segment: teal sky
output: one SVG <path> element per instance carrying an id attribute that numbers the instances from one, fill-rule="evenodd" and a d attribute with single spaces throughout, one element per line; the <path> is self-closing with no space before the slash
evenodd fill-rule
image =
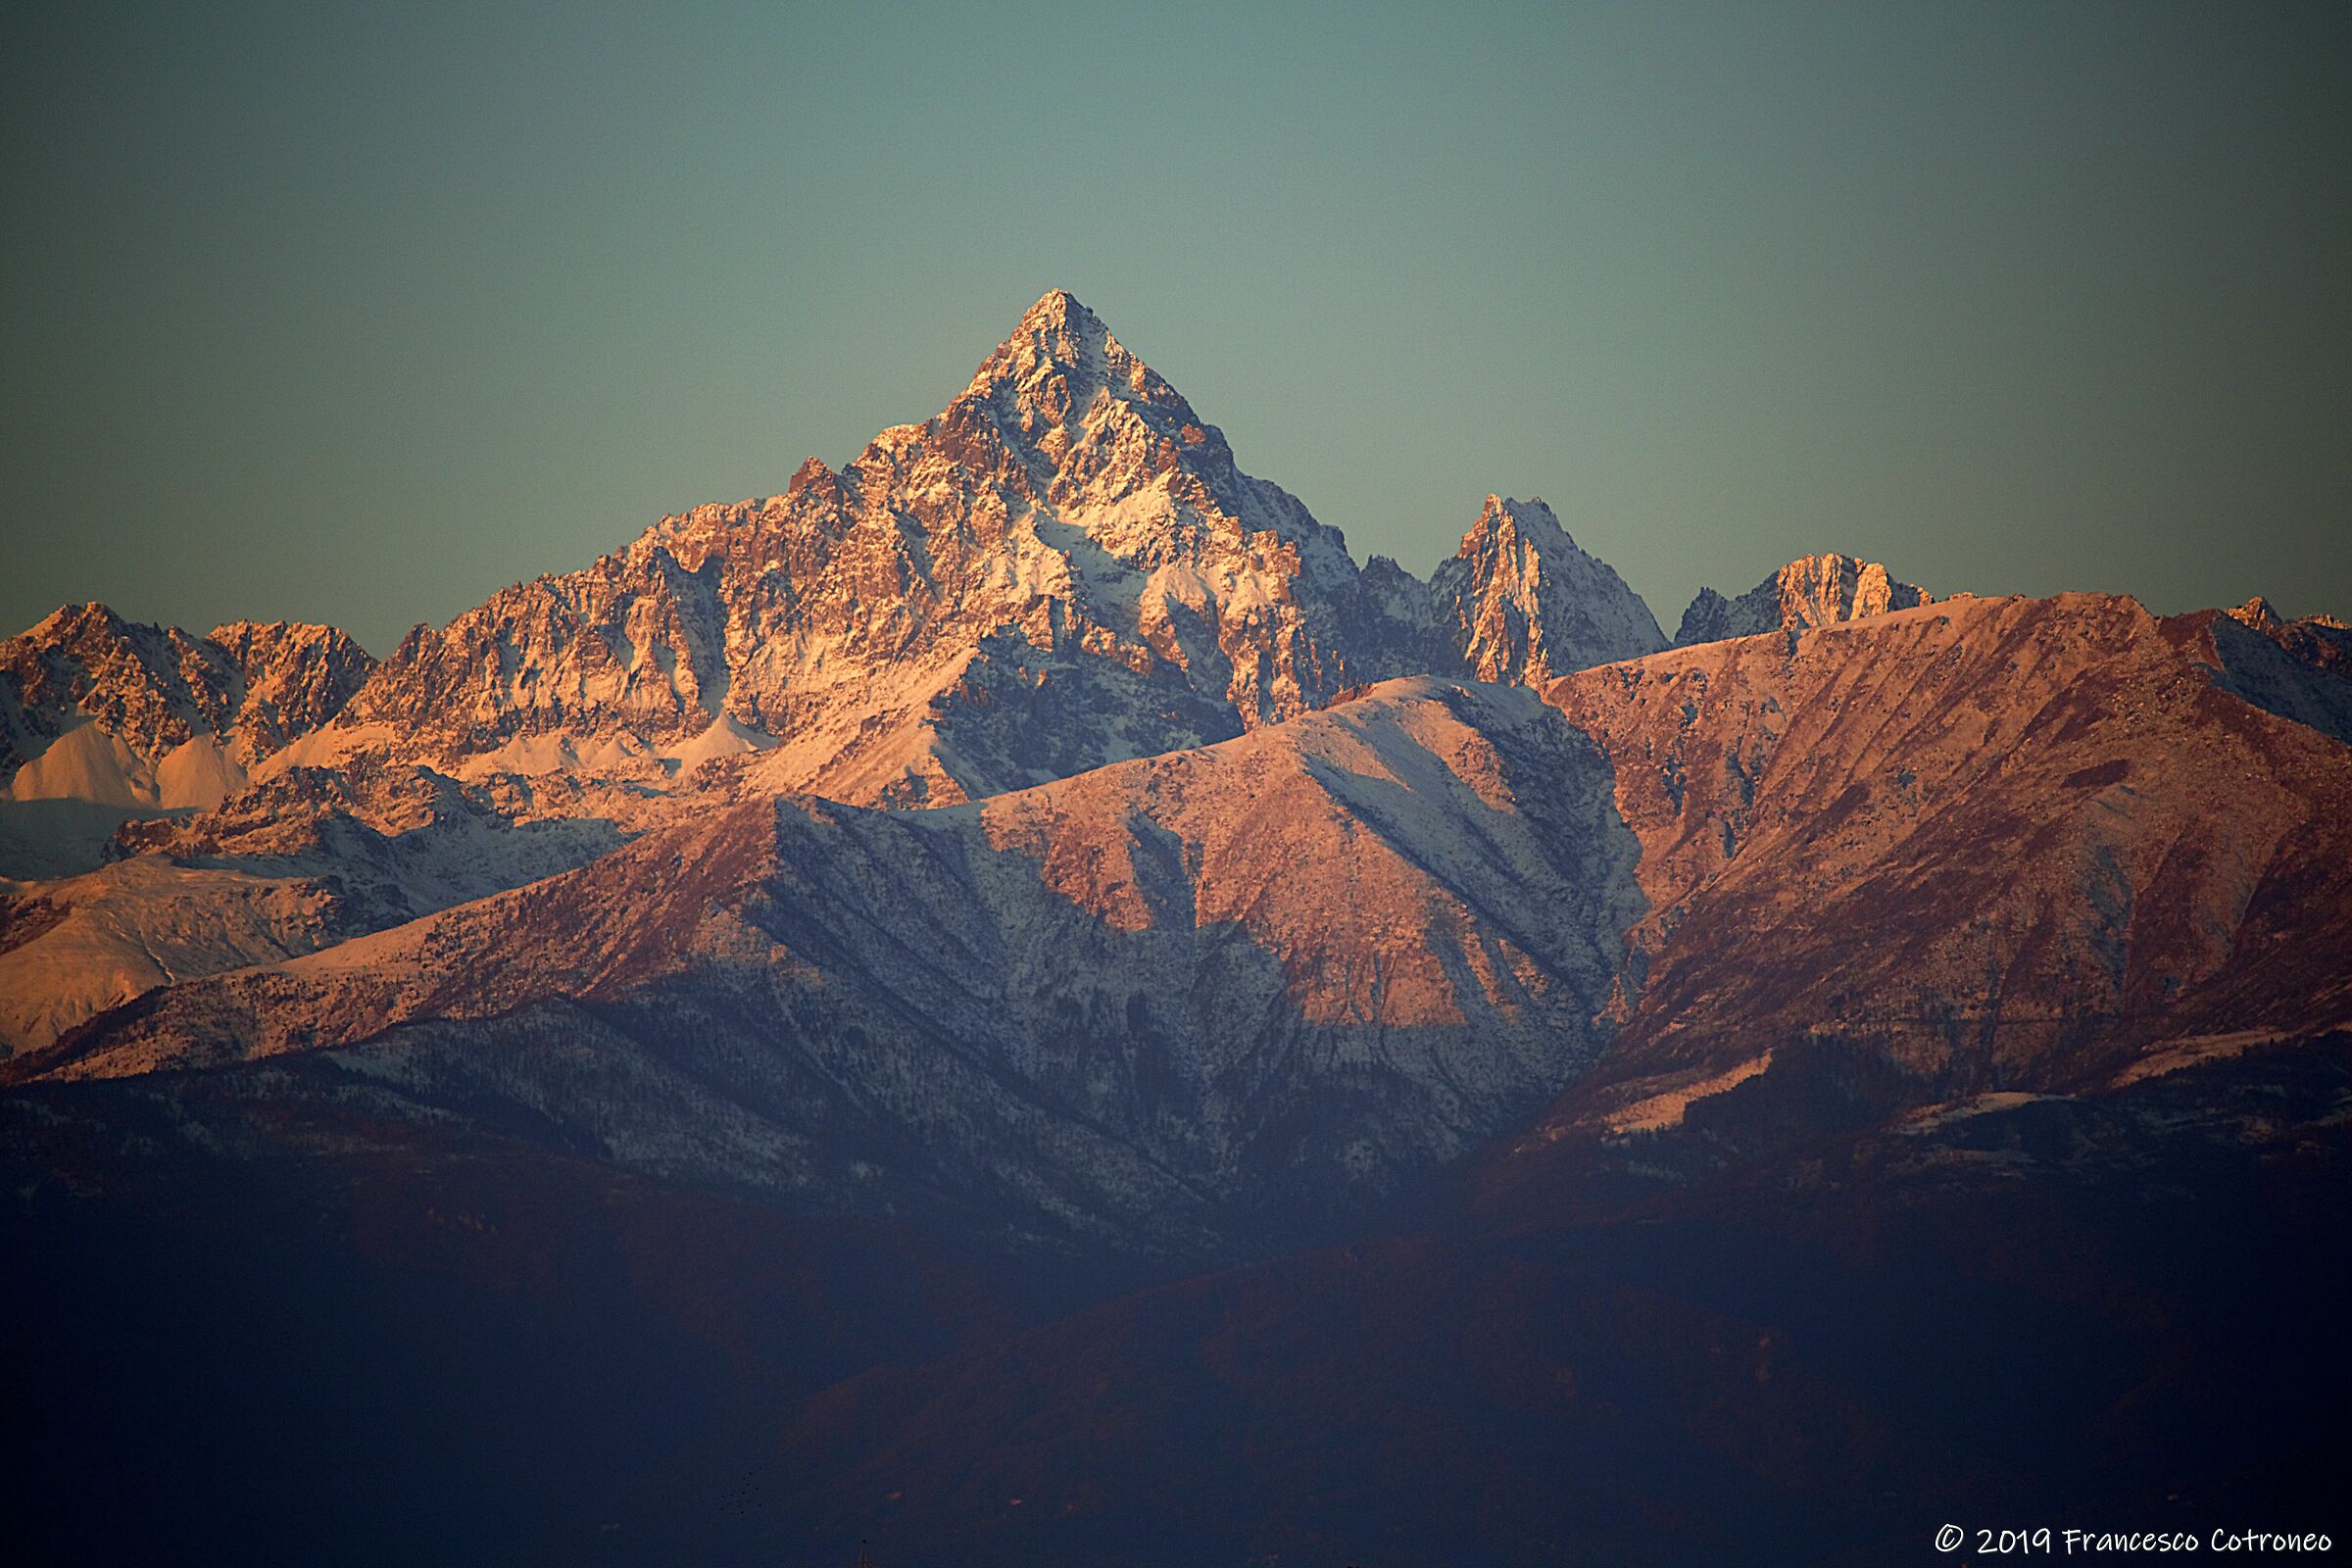
<path id="1" fill-rule="evenodd" d="M 333 620 L 383 653 L 412 620 L 443 620 L 508 581 L 580 564 L 669 510 L 779 490 L 803 455 L 844 463 L 879 428 L 936 413 L 1036 295 L 1068 286 L 1227 433 L 1244 466 L 1295 491 L 1352 543 L 1427 572 L 1494 491 L 1541 496 L 1672 625 L 1702 581 L 1736 592 L 1806 550 L 1856 551 L 1939 591 L 2128 590 L 2162 612 L 2269 595 L 2290 613 L 2352 611 L 2352 9 L 2250 5 L 1004 6 L 150 6 L 17 2 L 0 19 L 0 626 L 14 631 L 70 598 L 202 628 L 236 615 Z"/>

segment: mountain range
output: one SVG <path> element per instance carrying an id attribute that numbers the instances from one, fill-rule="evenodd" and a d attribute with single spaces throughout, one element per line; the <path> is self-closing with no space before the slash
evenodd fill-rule
<path id="1" fill-rule="evenodd" d="M 2352 1387 L 2331 1313 L 2352 1094 L 2352 631 L 2264 605 L 2157 617 L 2128 598 L 1936 595 L 1845 555 L 1806 556 L 1737 598 L 1702 590 L 1670 643 L 1646 605 L 1539 502 L 1492 496 L 1428 579 L 1348 549 L 1064 291 L 1041 298 L 939 416 L 886 431 L 840 470 L 809 458 L 780 495 L 671 515 L 590 566 L 514 586 L 377 661 L 331 627 L 236 623 L 200 637 L 72 605 L 0 647 L 0 1142 L 14 1252 L 44 1262 L 6 1311 L 25 1381 L 7 1458 L 13 1515 L 57 1561 L 178 1547 L 244 1560 L 766 1561 L 876 1545 L 908 1561 L 1883 1561 L 1949 1520 L 2315 1508 L 2343 1447 L 2329 1416 Z"/>

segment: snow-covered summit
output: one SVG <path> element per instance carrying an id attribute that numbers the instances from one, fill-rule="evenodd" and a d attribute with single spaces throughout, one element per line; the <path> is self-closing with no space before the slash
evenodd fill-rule
<path id="1" fill-rule="evenodd" d="M 1281 488 L 1240 472 L 1225 438 L 1072 296 L 1055 289 L 1032 307 L 939 416 L 884 431 L 838 473 L 809 459 L 783 494 L 662 519 L 633 544 L 581 570 L 512 587 L 438 632 L 419 628 L 353 706 L 348 730 L 374 724 L 427 760 L 459 768 L 515 765 L 543 753 L 535 737 L 587 735 L 636 753 L 671 752 L 723 717 L 766 745 L 762 781 L 860 801 L 935 803 L 1025 785 L 1133 756 L 1218 739 L 1320 707 L 1350 686 L 1424 666 L 1410 605 L 1398 620 L 1391 581 L 1368 590 L 1341 536 Z"/>
<path id="2" fill-rule="evenodd" d="M 587 567 L 507 586 L 441 628 L 418 625 L 379 668 L 320 635 L 240 624 L 147 660 L 161 670 L 192 658 L 257 699 L 242 722 L 253 743 L 238 765 L 336 766 L 355 759 L 428 766 L 462 779 L 589 772 L 626 789 L 662 791 L 711 762 L 750 769 L 759 787 L 811 791 L 852 803 L 939 804 L 1027 786 L 1126 759 L 1210 743 L 1311 711 L 1369 682 L 1419 672 L 1529 681 L 1661 647 L 1653 618 L 1614 572 L 1577 548 L 1543 505 L 1494 499 L 1433 589 L 1388 560 L 1358 567 L 1342 536 L 1282 487 L 1241 471 L 1227 439 L 1073 295 L 1055 288 L 1037 300 L 939 415 L 883 431 L 839 470 L 807 458 L 780 493 L 672 514 Z M 168 726 L 176 737 L 221 725 L 202 715 Z"/>

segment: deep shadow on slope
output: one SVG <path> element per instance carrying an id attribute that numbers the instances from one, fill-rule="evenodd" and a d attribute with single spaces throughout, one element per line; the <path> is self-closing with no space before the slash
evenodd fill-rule
<path id="1" fill-rule="evenodd" d="M 896 1561 L 972 1563 L 1392 1562 L 1863 1563 L 1927 1560 L 1939 1524 L 2328 1530 L 2343 1540 L 2341 1409 L 2352 1381 L 2336 1288 L 2352 1260 L 2337 1215 L 2351 1153 L 2352 1072 L 2341 1037 L 2153 1081 L 2107 1102 L 2041 1101 L 1918 1129 L 1821 1139 L 1785 1158 L 1588 1223 L 1559 1224 L 1557 1195 L 1526 1194 L 1495 1221 L 1332 1250 L 1165 1287 L 924 1368 L 877 1369 L 818 1396 L 786 1417 L 772 1446 L 710 1460 L 758 1509 L 741 1527 L 713 1517 L 686 1486 L 633 1528 L 714 1563 L 794 1560 L 850 1538 L 871 1538 Z M 646 1561 L 618 1539 L 566 1560 Z"/>
<path id="2" fill-rule="evenodd" d="M 791 1398 L 873 1363 L 929 1357 L 1001 1330 L 1021 1312 L 995 1285 L 910 1231 L 870 1220 L 811 1218 L 670 1186 L 507 1140 L 371 1123 L 365 1114 L 245 1105 L 243 1115 L 291 1141 L 338 1141 L 345 1152 L 222 1159 L 187 1139 L 192 1125 L 236 1137 L 238 1114 L 199 1082 L 19 1095 L 5 1106 L 10 1200 L 0 1212 L 0 1247 L 22 1266 L 0 1308 L 10 1381 L 0 1482 L 17 1561 L 67 1564 L 150 1560 L 293 1564 L 512 1560 L 549 1534 L 601 1523 L 610 1497 L 662 1451 L 707 1437 L 738 1411 Z"/>
<path id="3" fill-rule="evenodd" d="M 1552 1562 L 1891 1562 L 1923 1557 L 1936 1525 L 2020 1518 L 2119 1528 L 2340 1528 L 2341 1407 L 2352 1382 L 2339 1323 L 2352 1069 L 2342 1038 L 2278 1048 L 2151 1080 L 2108 1099 L 1976 1105 L 1936 1124 L 1818 1138 L 1764 1163 L 1607 1207 L 1550 1188 L 1430 1216 L 1424 1228 L 1118 1296 L 1134 1281 L 953 1250 L 901 1226 L 787 1217 L 768 1205 L 632 1176 L 517 1141 L 387 1123 L 204 1075 L 31 1091 L 9 1100 L 7 1248 L 42 1265 L 0 1304 L 13 1372 L 6 1502 L 35 1561 L 99 1562 L 152 1555 L 242 1562 L 766 1563 L 845 1559 L 861 1538 L 898 1563 Z M 1630 1141 L 1628 1157 L 1671 1159 L 1695 1127 Z M 236 1138 L 274 1138 L 294 1154 L 219 1158 Z"/>

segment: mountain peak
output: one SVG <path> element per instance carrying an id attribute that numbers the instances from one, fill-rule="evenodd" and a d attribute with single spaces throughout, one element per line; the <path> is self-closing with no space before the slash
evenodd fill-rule
<path id="1" fill-rule="evenodd" d="M 789 479 L 786 495 L 796 495 L 812 487 L 821 487 L 831 484 L 835 477 L 826 464 L 818 457 L 808 456 Z"/>
<path id="2" fill-rule="evenodd" d="M 2284 624 L 2284 620 L 2266 598 L 2257 595 L 2241 605 L 2224 612 L 2230 616 L 2258 631 L 2273 631 Z"/>
<path id="3" fill-rule="evenodd" d="M 1936 595 L 1916 585 L 1893 579 L 1886 566 L 1836 552 L 1802 555 L 1735 600 L 1704 587 L 1686 612 L 1675 638 L 1675 647 L 1689 646 L 1781 630 L 1801 630 L 1935 603 Z"/>
<path id="4" fill-rule="evenodd" d="M 1053 375 L 1078 372 L 1093 380 L 1131 372 L 1144 368 L 1111 336 L 1102 320 L 1064 289 L 1049 290 L 1022 315 L 1012 331 L 982 364 L 966 395 L 985 394 L 1007 383 L 1023 390 Z"/>
<path id="5" fill-rule="evenodd" d="M 1539 496 L 1522 501 L 1491 492 L 1485 499 L 1481 514 L 1464 536 L 1462 543 L 1466 549 L 1482 536 L 1531 533 L 1550 545 L 1564 541 L 1573 547 L 1573 541 L 1550 509 Z"/>
<path id="6" fill-rule="evenodd" d="M 1023 328 L 1057 327 L 1069 325 L 1074 321 L 1099 325 L 1101 320 L 1067 290 L 1059 287 L 1049 289 L 1023 316 L 1019 324 Z"/>
<path id="7" fill-rule="evenodd" d="M 968 387 L 941 416 L 947 428 L 988 425 L 1065 505 L 1087 490 L 1105 502 L 1183 469 L 1196 477 L 1230 512 L 1245 508 L 1230 451 L 1218 430 L 1202 422 L 1179 392 L 1121 344 L 1099 317 L 1063 289 L 1051 290 L 1025 313 L 1010 335 L 982 363 Z"/>
<path id="8" fill-rule="evenodd" d="M 1467 670 L 1480 680 L 1538 684 L 1576 669 L 1658 652 L 1666 642 L 1642 600 L 1611 568 L 1580 548 L 1541 498 L 1518 500 L 1491 493 L 1453 558 L 1440 564 L 1431 581 L 1439 615 Z"/>

